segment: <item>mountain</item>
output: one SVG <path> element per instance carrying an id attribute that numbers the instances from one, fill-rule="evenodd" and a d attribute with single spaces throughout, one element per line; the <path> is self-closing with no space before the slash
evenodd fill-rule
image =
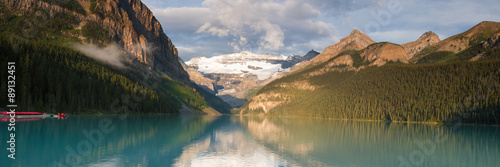
<path id="1" fill-rule="evenodd" d="M 292 70 L 296 70 L 311 65 L 316 65 L 316 64 L 325 62 L 336 56 L 342 52 L 352 50 L 359 50 L 363 49 L 372 44 L 375 43 L 372 39 L 362 32 L 356 29 L 351 32 L 349 36 L 343 38 L 337 43 L 333 45 L 329 46 L 324 49 L 324 52 L 318 55 L 314 58 L 307 62 L 302 63 L 292 68 Z"/>
<path id="2" fill-rule="evenodd" d="M 288 56 L 288 57 L 285 61 L 281 62 L 282 66 L 280 66 L 284 69 L 286 69 L 294 66 L 295 65 L 300 63 L 304 61 L 308 61 L 314 58 L 318 55 L 320 54 L 320 53 L 314 50 L 311 50 L 303 56 L 297 55 L 292 55 Z"/>
<path id="3" fill-rule="evenodd" d="M 500 23 L 488 21 L 484 21 L 466 31 L 462 33 L 455 35 L 437 43 L 429 47 L 424 49 L 413 57 L 412 56 L 411 62 L 417 62 L 421 59 L 430 55 L 431 55 L 431 57 L 436 57 L 436 55 L 432 55 L 430 54 L 437 53 L 441 55 L 459 55 L 472 47 L 474 47 L 481 43 L 486 41 L 490 38 L 496 34 L 500 32 Z M 471 55 L 465 56 L 457 59 L 470 59 L 480 54 L 479 53 L 475 53 L 477 54 Z M 454 59 L 458 57 L 451 56 L 446 59 Z M 469 58 L 468 56 L 473 56 Z"/>
<path id="4" fill-rule="evenodd" d="M 303 56 L 302 56 L 304 61 L 308 61 L 314 58 L 320 54 L 321 53 L 314 50 L 312 50 L 310 51 Z"/>
<path id="5" fill-rule="evenodd" d="M 301 116 L 343 119 L 359 119 L 413 122 L 461 122 L 495 124 L 500 124 L 500 89 L 497 89 L 500 78 L 500 56 L 499 35 L 497 31 L 500 26 L 496 23 L 483 22 L 470 30 L 437 43 L 428 45 L 433 41 L 438 41 L 432 33 L 427 33 L 413 43 L 405 44 L 406 47 L 386 42 L 372 43 L 363 48 L 359 45 L 346 50 L 346 39 L 353 39 L 347 36 L 337 44 L 328 47 L 324 52 L 337 53 L 325 61 L 318 61 L 325 58 L 323 53 L 316 57 L 316 65 L 311 64 L 273 81 L 259 89 L 244 106 L 234 112 L 245 115 Z M 444 54 L 441 48 L 450 48 L 445 45 L 458 40 L 464 41 L 469 40 L 468 45 L 459 52 L 448 51 Z M 408 58 L 408 54 L 416 53 L 412 60 L 418 59 L 412 62 Z M 480 58 L 473 61 L 469 59 L 479 54 Z M 360 31 L 354 31 L 350 36 L 357 33 Z M 462 35 L 466 37 L 457 38 Z"/>
<path id="6" fill-rule="evenodd" d="M 100 43 L 116 43 L 127 52 L 132 55 L 139 61 L 148 65 L 152 68 L 162 71 L 171 77 L 177 80 L 188 83 L 189 81 L 187 72 L 185 72 L 178 61 L 177 50 L 171 41 L 165 34 L 160 24 L 149 9 L 139 0 L 32 0 L 23 0 L 17 1 L 1 0 L 3 10 L 9 13 L 9 18 L 22 15 L 29 16 L 37 11 L 42 19 L 39 26 L 52 22 L 56 19 L 63 21 L 59 26 L 66 25 L 69 27 L 61 32 L 53 32 L 43 31 L 44 27 L 40 27 L 37 34 L 50 34 L 57 37 L 62 35 L 77 41 Z M 34 18 L 25 17 L 30 21 Z M 95 34 L 96 30 L 102 33 Z"/>
<path id="7" fill-rule="evenodd" d="M 149 9 L 140 0 L 26 0 L 14 1 L 0 0 L 0 23 L 1 63 L 14 62 L 19 65 L 16 75 L 20 79 L 16 82 L 19 86 L 20 106 L 19 110 L 26 111 L 84 113 L 167 113 L 172 114 L 183 112 L 217 115 L 229 112 L 230 106 L 197 85 L 190 82 L 188 74 L 178 60 L 177 50 L 170 39 L 166 36 L 160 24 Z M 6 69 L 2 69 L 0 84 L 6 86 Z M 1 97 L 0 105 L 5 105 L 6 97 Z"/>
<path id="8" fill-rule="evenodd" d="M 407 56 L 408 54 L 408 59 L 414 58 L 413 57 L 413 56 L 422 50 L 427 47 L 435 44 L 439 42 L 440 42 L 439 36 L 437 36 L 434 32 L 430 31 L 426 32 L 420 37 L 420 38 L 413 42 L 411 42 L 404 44 L 400 45 L 405 49 Z"/>
<path id="9" fill-rule="evenodd" d="M 212 91 L 224 100 L 235 107 L 239 107 L 246 102 L 245 97 L 248 92 L 252 89 L 270 81 L 276 78 L 278 73 L 283 71 L 280 62 L 286 60 L 288 57 L 281 55 L 259 54 L 248 52 L 240 52 L 242 53 L 227 54 L 208 58 L 204 57 L 196 57 L 186 62 L 188 71 L 192 81 L 208 89 L 208 91 Z"/>
<path id="10" fill-rule="evenodd" d="M 293 55 L 289 56 L 264 54 L 257 54 L 249 52 L 245 52 L 215 56 L 210 58 L 202 57 L 196 57 L 187 62 L 185 67 L 189 74 L 192 81 L 201 86 L 210 92 L 213 92 L 227 102 L 235 107 L 239 107 L 246 102 L 246 96 L 253 90 L 285 74 L 287 70 L 286 69 L 298 63 L 314 58 L 319 53 L 311 49 L 305 56 Z"/>

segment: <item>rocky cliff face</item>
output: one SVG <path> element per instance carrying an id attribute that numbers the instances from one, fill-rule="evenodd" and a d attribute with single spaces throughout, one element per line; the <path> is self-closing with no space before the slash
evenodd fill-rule
<path id="1" fill-rule="evenodd" d="M 189 66 L 181 59 L 179 59 L 179 61 L 183 67 L 185 71 L 189 74 L 189 79 L 196 84 L 201 87 L 208 92 L 213 94 L 217 94 L 216 93 L 217 88 L 216 81 L 212 79 L 210 79 L 204 76 L 200 72 L 199 73 L 195 67 Z"/>
<path id="2" fill-rule="evenodd" d="M 91 5 L 91 2 L 86 0 L 76 0 L 76 2 L 68 1 L 62 1 L 58 3 L 74 3 L 78 2 L 85 10 L 85 15 L 62 7 L 54 3 L 48 3 L 38 0 L 18 0 L 14 1 L 6 0 L 0 0 L 11 11 L 16 14 L 21 15 L 27 13 L 33 13 L 39 10 L 48 15 L 49 17 L 57 13 L 63 13 L 73 16 L 78 20 L 80 24 L 75 26 L 81 27 L 90 21 L 98 23 L 98 25 L 107 31 L 109 39 L 120 46 L 127 52 L 135 57 L 139 61 L 149 65 L 153 69 L 160 70 L 173 78 L 183 82 L 189 82 L 189 78 L 187 73 L 178 61 L 177 50 L 171 41 L 164 33 L 160 24 L 149 9 L 139 0 L 100 0 Z M 90 7 L 94 7 L 91 12 Z"/>
<path id="3" fill-rule="evenodd" d="M 439 42 L 440 42 L 439 36 L 432 32 L 433 31 L 429 31 L 425 33 L 419 38 L 419 39 L 413 42 L 410 42 L 402 45 L 408 56 L 408 60 L 409 59 L 413 58 L 413 56 L 422 50 L 427 47 L 435 44 Z"/>

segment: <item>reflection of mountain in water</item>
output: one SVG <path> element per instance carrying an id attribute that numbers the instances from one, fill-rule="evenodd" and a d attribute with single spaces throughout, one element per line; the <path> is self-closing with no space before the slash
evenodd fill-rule
<path id="1" fill-rule="evenodd" d="M 5 156 L 0 157 L 1 166 L 19 166 L 23 167 L 38 166 L 164 166 L 375 166 L 400 166 L 400 157 L 409 160 L 410 153 L 423 150 L 416 142 L 429 141 L 435 142 L 427 146 L 435 148 L 431 155 L 425 155 L 421 166 L 497 166 L 500 162 L 500 128 L 484 126 L 469 126 L 463 125 L 455 129 L 447 125 L 434 125 L 332 120 L 307 118 L 248 117 L 172 116 L 130 116 L 122 120 L 117 116 L 80 116 L 65 120 L 46 120 L 16 123 L 16 160 L 12 161 Z M 100 144 L 88 150 L 84 147 L 79 148 L 80 143 L 88 141 L 82 130 L 91 131 L 97 129 L 101 120 L 109 120 L 115 128 L 109 133 L 104 135 Z M 77 165 L 67 163 L 68 147 L 77 151 L 82 149 L 88 153 L 78 157 L 81 162 Z M 435 144 L 436 133 L 444 141 Z M 0 134 L 8 134 L 7 128 L 0 128 Z M 7 135 L 0 135 L 0 141 L 7 141 Z"/>
<path id="2" fill-rule="evenodd" d="M 181 155 L 177 158 L 175 163 L 173 166 L 253 166 L 297 166 L 295 162 L 281 158 L 280 156 L 257 142 L 246 133 L 239 123 L 232 122 L 229 117 L 223 117 L 217 120 L 222 122 L 221 126 L 200 137 L 198 140 L 184 147 Z"/>

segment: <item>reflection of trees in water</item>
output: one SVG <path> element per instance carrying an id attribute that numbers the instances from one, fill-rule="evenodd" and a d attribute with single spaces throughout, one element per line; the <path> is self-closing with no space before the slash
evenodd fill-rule
<path id="1" fill-rule="evenodd" d="M 54 164 L 70 165 L 73 163 L 68 164 L 66 159 L 68 154 L 67 147 L 77 150 L 79 142 L 86 141 L 89 139 L 82 134 L 82 130 L 91 131 L 98 128 L 99 121 L 103 119 L 110 119 L 114 128 L 112 132 L 103 135 L 102 140 L 98 145 L 92 145 L 91 150 L 85 150 L 87 153 L 80 157 L 80 165 L 99 165 L 101 163 L 112 164 L 116 163 L 127 166 L 126 164 L 135 165 L 140 164 L 144 165 L 157 163 L 158 161 L 167 162 L 172 161 L 177 156 L 171 153 L 178 150 L 205 131 L 208 124 L 217 118 L 211 117 L 193 117 L 189 118 L 185 117 L 169 116 L 130 116 L 123 120 L 119 119 L 119 116 L 84 116 L 80 117 L 73 117 L 63 121 L 45 120 L 26 123 L 20 126 L 16 135 L 18 153 L 23 154 L 23 156 L 18 157 L 16 163 L 22 163 L 22 166 L 34 166 Z M 152 157 L 163 157 L 166 159 L 158 160 Z"/>
<path id="2" fill-rule="evenodd" d="M 447 165 L 466 166 L 475 165 L 471 162 L 484 162 L 491 163 L 499 160 L 494 160 L 494 156 L 499 156 L 499 130 L 490 127 L 474 126 L 465 126 L 457 130 L 453 130 L 451 125 L 414 124 L 358 121 L 331 120 L 325 119 L 278 117 L 240 117 L 241 124 L 248 129 L 249 134 L 275 152 L 280 152 L 284 155 L 305 161 L 319 162 L 330 165 L 351 166 L 349 165 L 371 166 L 384 165 L 393 166 L 399 163 L 397 158 L 401 155 L 405 156 L 416 150 L 422 149 L 414 142 L 433 140 L 437 134 L 447 138 L 442 144 L 436 143 L 436 149 L 430 156 L 426 157 L 426 162 L 437 166 Z"/>
<path id="3" fill-rule="evenodd" d="M 216 117 L 198 116 L 188 117 L 166 116 L 131 116 L 121 121 L 118 116 L 85 116 L 61 120 L 44 120 L 33 122 L 19 122 L 16 128 L 16 161 L 8 161 L 17 166 L 38 166 L 55 162 L 66 162 L 66 146 L 76 148 L 78 142 L 86 139 L 81 130 L 97 129 L 100 118 L 110 118 L 115 130 L 105 135 L 100 145 L 93 147 L 88 156 L 82 156 L 82 164 L 90 165 L 115 164 L 119 166 L 130 166 L 140 164 L 144 166 L 166 166 L 188 164 L 231 162 L 238 165 L 256 163 L 261 163 L 265 166 L 271 164 L 310 166 L 353 166 L 397 166 L 399 155 L 406 157 L 413 151 L 421 149 L 414 142 L 430 139 L 437 133 L 447 138 L 444 142 L 436 145 L 436 149 L 431 156 L 426 157 L 426 164 L 432 166 L 494 166 L 500 162 L 500 129 L 487 126 L 472 126 L 464 125 L 454 130 L 452 125 L 415 124 L 333 120 L 308 118 L 262 117 Z M 6 141 L 5 135 L 0 135 L 0 140 Z"/>

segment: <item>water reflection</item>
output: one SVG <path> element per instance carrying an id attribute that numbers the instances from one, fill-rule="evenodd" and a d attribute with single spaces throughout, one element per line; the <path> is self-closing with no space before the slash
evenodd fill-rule
<path id="1" fill-rule="evenodd" d="M 350 121 L 331 120 L 307 118 L 247 117 L 241 117 L 241 124 L 246 127 L 251 135 L 262 144 L 276 152 L 284 158 L 290 158 L 300 162 L 300 166 L 309 166 L 313 164 L 321 166 L 424 166 L 497 166 L 499 162 L 500 154 L 499 150 L 500 132 L 498 128 L 483 126 L 460 126 L 455 129 L 452 125 L 403 124 L 397 123 Z"/>
<path id="2" fill-rule="evenodd" d="M 450 125 L 403 124 L 395 123 L 347 121 L 301 118 L 227 117 L 192 116 L 188 117 L 174 116 L 132 116 L 122 119 L 118 116 L 80 116 L 65 120 L 53 120 L 49 119 L 16 123 L 16 160 L 7 159 L 6 151 L 0 155 L 1 166 L 17 166 L 21 167 L 44 166 L 207 166 L 401 166 L 497 166 L 500 162 L 500 129 L 488 126 L 475 126 L 465 125 L 455 128 Z M 0 141 L 8 141 L 7 123 L 0 123 Z M 7 148 L 6 142 L 1 142 L 1 147 Z"/>
<path id="3" fill-rule="evenodd" d="M 196 141 L 184 147 L 182 153 L 176 160 L 175 166 L 296 166 L 293 162 L 283 159 L 278 155 L 258 143 L 252 138 L 246 134 L 244 129 L 237 122 L 231 121 L 229 117 L 223 117 L 218 121 L 227 122 L 216 129 L 214 129 L 206 135 L 201 137 Z"/>

